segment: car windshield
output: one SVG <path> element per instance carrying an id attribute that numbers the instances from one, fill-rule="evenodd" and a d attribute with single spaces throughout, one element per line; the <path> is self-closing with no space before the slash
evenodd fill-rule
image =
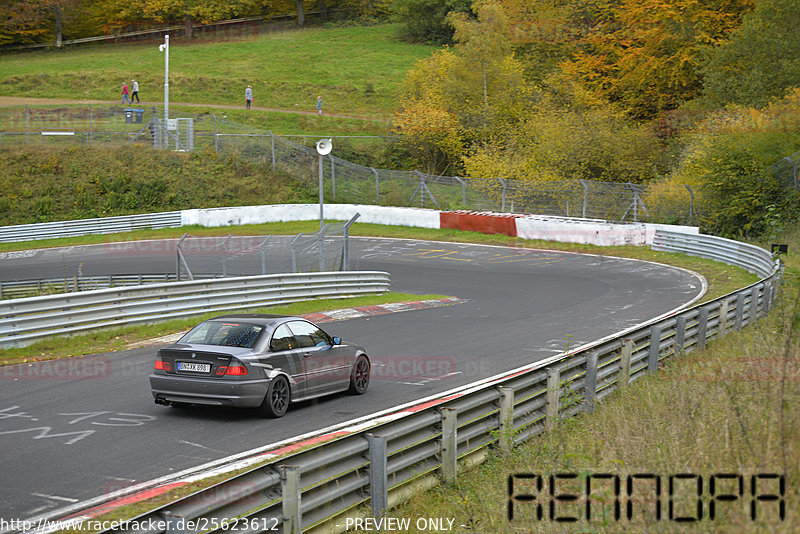
<path id="1" fill-rule="evenodd" d="M 185 335 L 179 341 L 179 343 L 188 343 L 249 348 L 253 347 L 258 339 L 264 327 L 259 325 L 225 321 L 212 321 L 203 322 Z"/>

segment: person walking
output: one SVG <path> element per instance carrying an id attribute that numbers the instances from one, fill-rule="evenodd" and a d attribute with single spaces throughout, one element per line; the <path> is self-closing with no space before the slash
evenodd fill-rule
<path id="1" fill-rule="evenodd" d="M 246 109 L 250 109 L 253 98 L 252 88 L 251 85 L 248 85 L 245 92 L 246 108 Z"/>
<path id="2" fill-rule="evenodd" d="M 321 96 L 318 96 L 316 104 L 316 108 L 318 112 L 318 116 L 322 114 L 322 100 Z"/>
<path id="3" fill-rule="evenodd" d="M 129 91 L 128 87 L 126 83 L 122 83 L 122 104 L 124 105 L 126 101 L 131 104 L 132 104 L 132 102 L 129 97 Z"/>
<path id="4" fill-rule="evenodd" d="M 132 79 L 132 90 L 130 99 L 131 101 L 131 105 L 133 102 L 133 98 L 136 98 L 136 102 L 140 104 L 139 96 L 138 98 L 139 87 L 138 82 L 134 79 Z"/>

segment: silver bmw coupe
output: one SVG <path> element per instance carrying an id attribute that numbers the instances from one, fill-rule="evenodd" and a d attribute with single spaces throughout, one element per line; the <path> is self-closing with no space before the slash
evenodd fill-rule
<path id="1" fill-rule="evenodd" d="M 192 404 L 241 407 L 255 407 L 262 414 L 269 417 L 282 417 L 291 403 L 344 391 L 359 395 L 366 393 L 370 379 L 370 361 L 364 348 L 329 335 L 313 323 L 298 317 L 262 314 L 233 314 L 215 317 L 198 324 L 177 342 L 158 351 L 154 371 L 149 378 L 153 396 L 157 405 L 186 406 Z"/>

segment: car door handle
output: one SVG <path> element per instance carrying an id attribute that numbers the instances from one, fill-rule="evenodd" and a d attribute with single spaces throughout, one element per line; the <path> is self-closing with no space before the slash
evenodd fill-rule
<path id="1" fill-rule="evenodd" d="M 309 357 L 312 355 L 312 352 L 305 352 L 303 353 L 304 357 L 308 358 Z"/>

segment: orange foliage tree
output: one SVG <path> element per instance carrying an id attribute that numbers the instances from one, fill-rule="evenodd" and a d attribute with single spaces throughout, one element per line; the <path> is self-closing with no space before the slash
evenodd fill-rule
<path id="1" fill-rule="evenodd" d="M 740 25 L 742 16 L 753 8 L 754 0 L 577 0 L 570 13 L 571 22 L 580 32 L 578 49 L 572 58 L 562 63 L 562 69 L 588 87 L 621 106 L 633 117 L 643 119 L 652 118 L 662 111 L 673 109 L 699 95 L 702 87 L 701 69 L 704 50 L 725 40 L 728 33 Z"/>

